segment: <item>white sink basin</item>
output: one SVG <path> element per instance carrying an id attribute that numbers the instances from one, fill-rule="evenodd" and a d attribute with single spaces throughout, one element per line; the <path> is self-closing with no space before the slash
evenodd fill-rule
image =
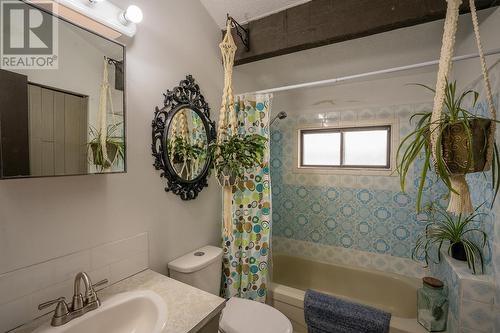
<path id="1" fill-rule="evenodd" d="M 118 294 L 106 299 L 99 308 L 71 321 L 64 325 L 57 327 L 50 327 L 50 321 L 46 323 L 38 328 L 32 333 L 159 333 L 163 331 L 167 321 L 167 308 L 165 303 L 162 298 L 155 293 L 150 291 L 136 291 Z"/>

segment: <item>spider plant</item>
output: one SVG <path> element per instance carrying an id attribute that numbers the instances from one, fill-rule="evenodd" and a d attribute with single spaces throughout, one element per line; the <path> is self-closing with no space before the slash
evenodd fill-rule
<path id="1" fill-rule="evenodd" d="M 181 163 L 185 161 L 191 161 L 199 159 L 205 154 L 206 150 L 202 146 L 195 144 L 191 144 L 184 138 L 180 136 L 177 136 L 169 140 L 167 148 L 170 156 L 170 160 L 174 163 Z"/>
<path id="2" fill-rule="evenodd" d="M 487 146 L 487 139 L 489 135 L 489 125 L 492 120 L 479 117 L 466 110 L 462 105 L 465 98 L 470 95 L 473 97 L 472 108 L 476 105 L 479 95 L 476 91 L 468 90 L 457 95 L 456 81 L 451 83 L 447 81 L 446 86 L 444 107 L 441 118 L 433 123 L 431 119 L 432 112 L 420 112 L 410 116 L 410 123 L 418 119 L 414 130 L 402 139 L 396 154 L 397 158 L 396 171 L 399 175 L 401 188 L 404 193 L 406 186 L 406 181 L 410 168 L 420 156 L 424 156 L 424 164 L 420 176 L 417 193 L 417 211 L 421 211 L 422 197 L 426 177 L 433 164 L 437 177 L 443 181 L 449 191 L 456 193 L 452 186 L 450 176 L 454 174 L 483 171 Z M 495 141 L 494 146 L 494 155 L 491 167 L 494 192 L 493 203 L 497 195 L 500 187 L 500 161 L 497 146 Z M 457 129 L 465 134 L 466 150 L 457 152 L 453 144 L 452 132 Z M 436 159 L 431 164 L 431 146 L 430 141 L 432 125 L 436 125 L 436 130 L 439 131 L 436 144 Z M 462 154 L 462 163 L 450 162 L 450 157 Z M 422 84 L 414 84 L 425 88 L 435 93 L 434 89 Z M 479 133 L 482 140 L 478 139 L 476 127 L 480 128 Z"/>
<path id="3" fill-rule="evenodd" d="M 431 260 L 435 263 L 439 263 L 441 259 L 441 250 L 443 246 L 447 246 L 447 252 L 455 258 L 461 260 L 460 258 L 455 255 L 457 248 L 465 252 L 465 259 L 472 272 L 476 275 L 476 263 L 480 262 L 481 272 L 484 272 L 484 259 L 482 250 L 486 244 L 487 236 L 485 232 L 471 225 L 472 223 L 476 222 L 476 218 L 484 214 L 477 211 L 482 205 L 475 209 L 473 213 L 467 216 L 461 214 L 457 216 L 451 215 L 443 209 L 432 206 L 429 209 L 430 217 L 427 221 L 424 233 L 418 237 L 417 241 L 412 253 L 412 257 L 415 261 L 423 256 L 427 266 Z M 470 238 L 474 233 L 478 235 L 480 240 L 480 245 Z M 437 261 L 432 260 L 431 256 L 431 252 L 435 250 L 437 245 Z"/>
<path id="4" fill-rule="evenodd" d="M 267 139 L 260 135 L 253 134 L 249 135 L 232 135 L 226 138 L 220 143 L 213 143 L 210 147 L 215 170 L 219 178 L 222 175 L 228 175 L 236 182 L 237 179 L 242 179 L 244 174 L 244 169 L 253 168 L 262 164 L 266 147 Z"/>
<path id="5" fill-rule="evenodd" d="M 103 132 L 90 125 L 90 135 L 92 138 L 88 144 L 89 149 L 92 153 L 93 159 L 90 161 L 102 171 L 109 168 L 119 160 L 124 160 L 125 154 L 125 144 L 122 137 L 117 134 L 121 123 L 111 125 L 108 125 L 106 131 L 106 147 L 108 158 L 104 158 L 103 147 L 101 142 L 101 138 L 104 134 Z"/>

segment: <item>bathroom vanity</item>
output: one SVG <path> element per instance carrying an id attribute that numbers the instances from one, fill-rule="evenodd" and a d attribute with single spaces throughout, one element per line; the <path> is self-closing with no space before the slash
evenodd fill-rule
<path id="1" fill-rule="evenodd" d="M 123 296 L 138 294 L 150 295 L 159 300 L 160 306 L 155 309 L 162 309 L 157 315 L 166 323 L 157 333 L 192 333 L 196 332 L 209 333 L 216 333 L 218 330 L 219 316 L 225 305 L 225 300 L 221 298 L 170 278 L 150 270 L 146 270 L 99 291 L 98 295 L 102 302 L 102 308 L 106 310 L 106 304 L 112 302 Z M 11 332 L 12 333 L 55 332 L 64 333 L 80 332 L 80 327 L 62 326 L 55 328 L 50 326 L 52 312 L 40 318 Z M 112 314 L 111 325 L 115 325 L 118 333 L 124 330 L 122 317 L 137 315 L 132 306 L 124 307 L 118 311 L 110 311 L 106 315 L 103 310 L 101 317 Z M 86 318 L 91 312 L 75 320 L 83 321 L 100 320 L 98 314 L 91 318 Z M 137 325 L 138 321 L 153 318 L 145 315 L 138 319 L 129 321 Z M 112 327 L 105 330 L 110 333 L 114 332 Z M 133 331 L 137 333 L 151 333 L 138 330 Z M 91 325 L 83 322 L 80 326 Z"/>

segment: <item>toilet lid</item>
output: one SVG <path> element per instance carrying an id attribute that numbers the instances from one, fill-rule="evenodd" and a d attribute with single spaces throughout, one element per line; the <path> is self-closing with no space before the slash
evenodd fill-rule
<path id="1" fill-rule="evenodd" d="M 292 333 L 293 329 L 289 320 L 279 311 L 268 305 L 254 301 L 233 297 L 227 301 L 226 305 L 222 313 L 222 317 L 219 325 L 222 333 L 253 333 L 257 332 L 262 333 Z"/>

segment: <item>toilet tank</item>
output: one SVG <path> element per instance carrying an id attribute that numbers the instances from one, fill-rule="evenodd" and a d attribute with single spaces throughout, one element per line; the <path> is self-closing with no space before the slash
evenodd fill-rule
<path id="1" fill-rule="evenodd" d="M 222 258 L 222 249 L 214 246 L 206 246 L 184 255 L 168 263 L 169 276 L 172 278 L 218 296 L 219 294 L 221 282 Z"/>

